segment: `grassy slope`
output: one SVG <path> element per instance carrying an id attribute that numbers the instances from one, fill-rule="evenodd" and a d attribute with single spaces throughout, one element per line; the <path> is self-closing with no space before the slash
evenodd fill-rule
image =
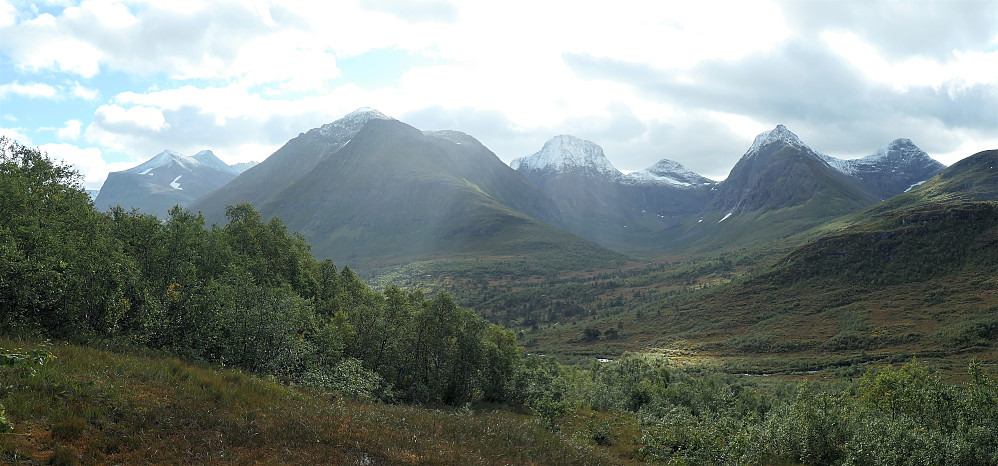
<path id="1" fill-rule="evenodd" d="M 719 273 L 683 275 L 657 283 L 658 294 L 647 291 L 644 298 L 630 300 L 621 314 L 551 327 L 526 336 L 529 351 L 561 355 L 567 360 L 612 356 L 626 350 L 658 351 L 685 359 L 721 365 L 731 371 L 774 372 L 804 371 L 881 360 L 902 360 L 915 356 L 960 368 L 973 356 L 994 364 L 998 359 L 998 310 L 998 204 L 986 203 L 932 204 L 885 215 L 852 226 L 801 247 L 764 272 L 707 289 L 695 290 L 700 286 L 723 282 Z M 620 326 L 621 339 L 583 341 L 579 336 L 586 325 L 604 330 Z M 622 282 L 613 293 L 629 296 L 645 281 L 640 274 Z M 684 292 L 666 294 L 669 285 Z"/>
<path id="2" fill-rule="evenodd" d="M 635 456 L 636 423 L 619 416 L 614 422 L 628 424 L 617 429 L 621 436 L 614 447 L 590 447 L 577 440 L 584 423 L 576 420 L 565 425 L 563 434 L 551 434 L 526 415 L 503 410 L 479 410 L 467 412 L 419 407 L 369 404 L 300 390 L 238 372 L 188 364 L 171 357 L 152 355 L 128 355 L 60 343 L 52 349 L 59 359 L 39 369 L 36 376 L 23 378 L 8 370 L 0 371 L 0 400 L 15 425 L 14 433 L 0 434 L 0 462 L 169 463 L 430 464 L 611 464 L 632 462 Z M 25 343 L 0 337 L 0 348 L 19 347 Z"/>
<path id="3" fill-rule="evenodd" d="M 998 151 L 985 151 L 964 159 L 922 185 L 861 212 L 847 215 L 793 235 L 795 215 L 783 215 L 791 225 L 781 235 L 769 230 L 764 236 L 784 238 L 771 242 L 745 240 L 719 249 L 709 256 L 687 256 L 687 262 L 660 263 L 607 276 L 614 284 L 608 288 L 589 276 L 556 284 L 559 291 L 601 288 L 589 302 L 614 302 L 613 306 L 556 324 L 543 324 L 534 330 L 524 327 L 524 341 L 530 351 L 558 355 L 565 361 L 583 362 L 596 357 L 612 357 L 624 351 L 660 351 L 692 361 L 724 365 L 733 371 L 788 372 L 892 358 L 898 360 L 917 355 L 936 358 L 942 365 L 976 356 L 992 362 L 998 360 L 998 347 L 989 338 L 998 339 L 998 283 L 994 252 L 998 239 L 993 200 L 998 199 Z M 583 328 L 619 329 L 620 338 L 582 341 Z M 541 288 L 527 284 L 512 292 L 524 296 Z M 718 267 L 711 257 L 726 257 L 731 265 Z"/>

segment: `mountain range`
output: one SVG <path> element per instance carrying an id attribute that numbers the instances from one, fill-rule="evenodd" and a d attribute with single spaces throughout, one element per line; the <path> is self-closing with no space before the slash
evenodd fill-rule
<path id="1" fill-rule="evenodd" d="M 111 174 L 97 201 L 98 208 L 127 200 L 149 204 L 142 209 L 162 213 L 176 202 L 202 212 L 210 223 L 223 223 L 226 206 L 249 202 L 266 217 L 278 217 L 292 229 L 304 234 L 318 257 L 330 257 L 367 269 L 448 257 L 527 257 L 541 250 L 586 262 L 581 257 L 620 258 L 606 248 L 637 256 L 754 244 L 793 234 L 839 216 L 863 209 L 918 185 L 945 168 L 907 139 L 897 139 L 860 160 L 840 160 L 812 149 L 782 124 L 758 136 L 724 181 L 716 183 L 666 158 L 643 170 L 625 174 L 616 169 L 598 144 L 568 135 L 554 136 L 536 153 L 513 160 L 508 166 L 472 136 L 454 131 L 422 131 L 366 107 L 333 122 L 297 135 L 264 161 L 238 174 L 206 150 L 190 158 L 167 151 L 136 168 Z"/>
<path id="2" fill-rule="evenodd" d="M 229 166 L 209 150 L 203 150 L 192 156 L 186 156 L 170 150 L 165 150 L 146 162 L 127 170 L 110 173 L 95 199 L 95 206 L 102 211 L 119 204 L 127 209 L 135 208 L 143 212 L 163 217 L 176 205 L 187 206 L 194 200 L 219 188 L 235 178 L 253 163 L 240 164 L 235 166 Z"/>
<path id="3" fill-rule="evenodd" d="M 362 109 L 330 124 L 300 134 L 266 160 L 218 190 L 196 201 L 191 208 L 202 211 L 210 222 L 222 222 L 226 205 L 251 202 L 265 217 L 280 217 L 289 227 L 304 234 L 318 257 L 331 257 L 363 270 L 446 257 L 478 258 L 484 256 L 535 258 L 539 255 L 558 256 L 560 260 L 590 265 L 623 259 L 619 255 L 557 227 L 562 223 L 555 203 L 509 167 L 473 137 L 454 131 L 424 132 L 370 109 Z"/>

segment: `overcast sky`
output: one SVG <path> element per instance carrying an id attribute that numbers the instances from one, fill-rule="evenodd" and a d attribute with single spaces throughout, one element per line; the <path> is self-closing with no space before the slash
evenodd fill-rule
<path id="1" fill-rule="evenodd" d="M 553 135 L 570 134 L 599 143 L 618 170 L 637 171 L 667 157 L 714 179 L 724 178 L 758 133 L 783 123 L 814 149 L 843 159 L 867 155 L 896 138 L 908 138 L 946 165 L 980 150 L 998 148 L 998 0 L 948 1 L 581 1 L 507 0 L 500 2 L 431 0 L 299 1 L 23 1 L 0 0 L 0 133 L 78 165 L 89 189 L 101 186 L 108 172 L 129 168 L 167 148 L 190 155 L 207 147 L 228 163 L 264 159 L 292 137 L 367 105 L 423 130 L 455 129 L 478 138 L 504 161 L 536 152 Z"/>

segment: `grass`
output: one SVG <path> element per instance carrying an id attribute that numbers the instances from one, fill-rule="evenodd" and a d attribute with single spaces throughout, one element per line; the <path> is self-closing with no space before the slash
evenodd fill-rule
<path id="1" fill-rule="evenodd" d="M 599 297 L 622 296 L 614 312 L 584 315 L 571 321 L 523 329 L 523 343 L 531 353 L 552 354 L 564 362 L 587 364 L 595 358 L 613 358 L 626 351 L 663 352 L 677 361 L 706 365 L 726 372 L 764 374 L 803 374 L 817 370 L 828 376 L 852 373 L 848 366 L 900 362 L 915 357 L 958 377 L 966 363 L 975 356 L 987 364 L 998 363 L 998 301 L 994 246 L 998 233 L 994 203 L 929 204 L 897 214 L 879 215 L 812 241 L 753 273 L 747 268 L 777 249 L 731 255 L 728 261 L 695 260 L 655 270 L 651 267 L 620 275 L 617 284 Z M 603 331 L 617 329 L 618 338 L 587 341 L 579 337 L 587 326 Z"/>
<path id="2" fill-rule="evenodd" d="M 559 434 L 543 428 L 527 414 L 491 406 L 462 409 L 364 403 L 301 389 L 234 370 L 196 365 L 156 353 L 128 354 L 59 343 L 52 348 L 58 358 L 27 378 L 8 370 L 0 371 L 0 399 L 15 427 L 12 433 L 0 434 L 0 463 L 149 463 L 448 464 L 616 464 L 636 462 L 638 429 L 634 418 L 616 416 L 607 422 L 615 426 L 612 446 L 589 442 L 588 412 L 569 417 Z M 31 342 L 0 338 L 0 348 L 31 346 Z"/>

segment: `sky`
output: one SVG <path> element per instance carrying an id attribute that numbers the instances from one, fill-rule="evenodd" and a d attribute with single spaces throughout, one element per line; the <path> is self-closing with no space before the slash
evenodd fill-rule
<path id="1" fill-rule="evenodd" d="M 586 1 L 506 0 L 502 2 L 430 0 L 242 1 L 0 0 L 0 134 L 77 166 L 88 189 L 98 189 L 109 172 L 130 168 L 166 149 L 189 155 L 208 148 L 228 163 L 263 160 L 291 138 L 362 107 L 371 107 L 423 130 L 453 129 L 473 135 L 505 162 L 537 152 L 553 135 L 569 134 L 599 143 L 614 166 L 625 172 L 643 169 L 665 157 L 709 177 L 722 180 L 759 133 L 783 123 L 815 150 L 844 159 L 866 156 L 897 138 L 907 138 L 946 165 L 982 150 L 998 148 L 998 0 L 837 1 Z"/>

